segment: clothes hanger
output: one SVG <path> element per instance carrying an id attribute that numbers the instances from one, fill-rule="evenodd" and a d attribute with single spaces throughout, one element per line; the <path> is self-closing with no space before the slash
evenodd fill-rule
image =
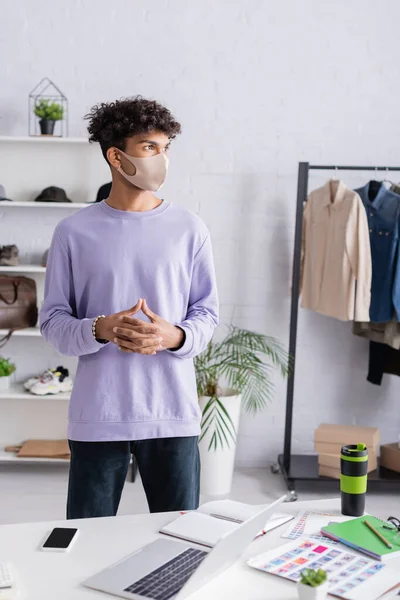
<path id="1" fill-rule="evenodd" d="M 387 166 L 386 168 L 386 172 L 385 170 L 386 176 L 383 180 L 383 183 L 386 182 L 390 184 L 390 185 L 394 185 L 394 183 L 388 178 L 389 174 L 389 170 Z"/>
<path id="2" fill-rule="evenodd" d="M 376 179 L 370 180 L 368 187 L 368 197 L 371 202 L 373 202 L 376 198 L 383 184 L 383 181 L 377 179 L 378 175 L 378 169 L 376 166 L 374 170 L 376 175 Z"/>
<path id="3" fill-rule="evenodd" d="M 338 168 L 336 165 L 334 168 L 334 173 L 331 178 L 329 182 L 330 197 L 330 201 L 332 205 L 333 204 L 335 200 L 338 190 L 340 182 L 339 183 L 338 176 Z"/>

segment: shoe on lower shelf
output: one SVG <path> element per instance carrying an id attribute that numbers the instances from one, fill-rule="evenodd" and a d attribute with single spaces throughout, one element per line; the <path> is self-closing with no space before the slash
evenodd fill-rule
<path id="1" fill-rule="evenodd" d="M 10 267 L 19 265 L 19 251 L 17 245 L 8 245 L 6 246 L 0 246 L 0 265 L 3 266 L 10 266 Z"/>
<path id="2" fill-rule="evenodd" d="M 60 393 L 67 393 L 71 391 L 73 386 L 73 381 L 67 369 L 62 368 L 55 371 L 48 371 L 36 382 L 32 385 L 29 391 L 33 394 L 39 396 L 52 395 L 56 395 Z"/>
<path id="3" fill-rule="evenodd" d="M 56 367 L 58 368 L 48 369 L 39 375 L 29 378 L 23 385 L 26 390 L 30 391 L 30 390 L 35 383 L 36 383 L 42 378 L 49 372 L 54 373 L 57 371 L 62 371 L 63 367 L 61 366 Z"/>

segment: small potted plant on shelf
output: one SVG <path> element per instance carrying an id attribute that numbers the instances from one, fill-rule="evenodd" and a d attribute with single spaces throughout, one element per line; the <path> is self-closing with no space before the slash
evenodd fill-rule
<path id="1" fill-rule="evenodd" d="M 300 600 L 324 600 L 327 596 L 329 584 L 328 584 L 326 571 L 320 569 L 316 570 L 312 569 L 304 569 L 301 574 L 301 580 L 298 584 L 298 596 Z"/>
<path id="2" fill-rule="evenodd" d="M 199 441 L 202 468 L 201 473 L 201 490 L 203 494 L 215 496 L 229 494 L 231 487 L 236 449 L 236 441 L 242 403 L 246 410 L 255 414 L 266 407 L 273 396 L 274 386 L 271 376 L 272 368 L 277 369 L 284 377 L 288 374 L 289 364 L 288 354 L 283 346 L 277 339 L 258 333 L 238 328 L 229 325 L 228 333 L 221 342 L 211 341 L 205 351 L 195 359 L 195 366 L 200 408 L 202 412 L 201 433 Z"/>
<path id="3" fill-rule="evenodd" d="M 0 392 L 8 390 L 10 386 L 11 379 L 11 375 L 15 372 L 16 368 L 14 364 L 8 359 L 0 357 Z"/>
<path id="4" fill-rule="evenodd" d="M 39 117 L 39 123 L 40 127 L 41 135 L 53 135 L 56 121 L 59 121 L 63 119 L 64 109 L 62 105 L 58 103 L 49 101 L 48 99 L 44 99 L 37 101 L 34 108 L 34 112 L 37 117 Z"/>

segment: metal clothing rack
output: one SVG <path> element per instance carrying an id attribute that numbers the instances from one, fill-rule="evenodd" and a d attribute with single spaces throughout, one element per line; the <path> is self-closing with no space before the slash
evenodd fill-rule
<path id="1" fill-rule="evenodd" d="M 289 491 L 288 500 L 297 500 L 296 483 L 307 484 L 308 489 L 311 485 L 318 483 L 330 484 L 338 488 L 338 480 L 318 476 L 317 456 L 308 455 L 295 455 L 291 454 L 294 398 L 296 355 L 299 295 L 300 289 L 301 247 L 303 216 L 303 207 L 307 199 L 309 174 L 310 170 L 345 171 L 387 171 L 400 171 L 400 167 L 370 166 L 311 165 L 305 162 L 299 163 L 297 194 L 295 235 L 294 246 L 290 324 L 289 352 L 292 360 L 292 367 L 287 382 L 286 412 L 283 454 L 278 455 L 278 464 L 271 467 L 274 473 L 282 472 Z M 368 479 L 369 489 L 376 490 L 400 489 L 400 474 L 377 466 L 378 470 L 369 474 Z"/>

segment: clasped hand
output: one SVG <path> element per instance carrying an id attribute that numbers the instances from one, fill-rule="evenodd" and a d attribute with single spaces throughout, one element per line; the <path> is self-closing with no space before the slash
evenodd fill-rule
<path id="1" fill-rule="evenodd" d="M 116 344 L 120 350 L 130 353 L 138 353 L 148 355 L 154 355 L 158 352 L 167 349 L 173 349 L 178 347 L 181 343 L 184 335 L 181 329 L 173 325 L 150 310 L 147 305 L 146 300 L 140 298 L 138 303 L 131 309 L 99 319 L 96 325 L 96 337 L 99 339 L 104 339 Z M 149 318 L 150 322 L 147 322 L 133 316 L 141 310 Z"/>

